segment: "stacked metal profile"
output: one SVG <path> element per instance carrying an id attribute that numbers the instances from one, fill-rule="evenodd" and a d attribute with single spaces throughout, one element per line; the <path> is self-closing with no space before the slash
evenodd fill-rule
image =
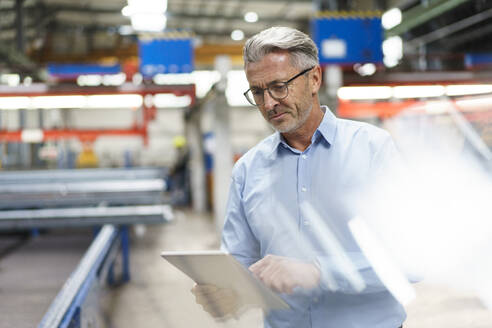
<path id="1" fill-rule="evenodd" d="M 165 179 L 167 171 L 162 168 L 141 168 L 125 169 L 116 169 L 52 170 L 36 171 L 24 171 L 0 172 L 0 230 L 15 230 L 19 229 L 72 226 L 88 226 L 108 224 L 162 223 L 173 219 L 170 205 L 165 205 L 166 201 L 165 194 L 166 186 Z"/>
<path id="2" fill-rule="evenodd" d="M 127 225 L 132 224 L 164 223 L 173 219 L 171 207 L 167 205 L 165 196 L 167 171 L 162 168 L 139 168 L 123 169 L 52 170 L 32 171 L 0 172 L 0 230 L 7 231 L 46 228 L 83 227 L 89 226 L 102 227 L 82 259 L 63 286 L 39 324 L 40 328 L 58 328 L 81 327 L 83 322 L 92 322 L 97 313 L 84 310 L 85 304 L 90 301 L 97 292 L 105 284 L 116 284 L 115 271 L 115 261 L 121 256 L 121 274 L 118 282 L 125 282 L 130 279 L 129 264 L 129 238 Z"/>

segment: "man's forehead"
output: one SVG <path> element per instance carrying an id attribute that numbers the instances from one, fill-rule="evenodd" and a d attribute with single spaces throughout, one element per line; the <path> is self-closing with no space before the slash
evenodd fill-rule
<path id="1" fill-rule="evenodd" d="M 296 72 L 296 68 L 292 65 L 288 58 L 285 58 L 288 60 L 277 60 L 277 58 L 266 58 L 264 57 L 261 61 L 253 63 L 248 63 L 245 68 L 246 78 L 247 76 L 248 81 L 251 86 L 264 85 L 269 84 L 273 82 L 284 81 L 289 78 L 292 73 Z"/>

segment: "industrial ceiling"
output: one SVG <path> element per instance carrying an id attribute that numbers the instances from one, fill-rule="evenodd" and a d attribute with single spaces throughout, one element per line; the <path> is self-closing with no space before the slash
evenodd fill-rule
<path id="1" fill-rule="evenodd" d="M 318 10 L 355 10 L 359 11 L 374 10 L 385 10 L 392 7 L 399 7 L 403 13 L 403 20 L 401 24 L 386 32 L 388 36 L 399 35 L 404 41 L 405 59 L 395 70 L 452 70 L 463 69 L 463 54 L 470 52 L 487 52 L 492 50 L 492 43 L 489 36 L 492 31 L 492 1 L 480 0 L 356 0 L 349 1 L 333 0 L 272 0 L 268 1 L 250 0 L 168 0 L 166 31 L 177 31 L 193 36 L 196 42 L 196 52 L 197 68 L 210 65 L 215 54 L 226 53 L 240 61 L 242 40 L 231 40 L 232 30 L 241 30 L 246 38 L 269 26 L 282 25 L 309 31 L 309 22 Z M 123 60 L 137 56 L 136 33 L 122 32 L 122 27 L 130 24 L 129 18 L 122 15 L 122 9 L 128 2 L 123 0 L 0 0 L 0 70 L 30 71 L 48 62 L 85 62 Z M 258 22 L 246 22 L 243 16 L 248 12 L 258 13 Z"/>

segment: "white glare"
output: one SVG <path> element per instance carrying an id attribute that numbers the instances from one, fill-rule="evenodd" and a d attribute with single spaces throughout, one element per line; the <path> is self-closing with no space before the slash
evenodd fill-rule
<path id="1" fill-rule="evenodd" d="M 429 85 L 427 86 L 397 86 L 393 88 L 393 96 L 396 98 L 418 98 L 435 97 L 439 97 L 445 95 L 445 87 L 441 85 Z"/>
<path id="2" fill-rule="evenodd" d="M 255 12 L 248 12 L 244 15 L 244 19 L 246 22 L 253 23 L 258 21 L 258 14 Z"/>
<path id="3" fill-rule="evenodd" d="M 385 122 L 385 126 L 392 134 L 402 155 L 394 160 L 394 171 L 389 167 L 367 195 L 360 211 L 365 222 L 377 235 L 391 258 L 401 270 L 407 274 L 423 278 L 428 283 L 444 284 L 450 287 L 476 292 L 486 306 L 492 306 L 492 292 L 490 284 L 492 265 L 489 260 L 492 249 L 492 222 L 490 216 L 490 196 L 492 192 L 492 180 L 490 174 L 490 160 L 492 156 L 488 147 L 480 137 L 481 131 L 476 129 L 478 125 L 487 129 L 487 120 L 472 124 L 465 119 L 452 102 L 444 102 L 439 106 L 439 112 L 427 114 L 425 108 L 415 108 Z M 366 255 L 370 258 L 370 250 L 364 249 Z M 447 112 L 441 107 L 447 103 Z"/>
<path id="4" fill-rule="evenodd" d="M 398 62 L 403 56 L 403 43 L 402 39 L 398 36 L 393 36 L 383 41 L 382 48 L 384 56 L 383 60 L 386 66 L 390 67 L 397 66 Z"/>
<path id="5" fill-rule="evenodd" d="M 477 84 L 473 85 L 448 85 L 446 88 L 446 95 L 451 96 L 457 96 L 468 95 L 488 93 L 492 93 L 492 84 Z"/>
<path id="6" fill-rule="evenodd" d="M 191 103 L 191 99 L 189 95 L 182 96 L 178 97 L 173 94 L 156 94 L 153 98 L 153 104 L 158 108 L 180 108 L 189 106 Z"/>
<path id="7" fill-rule="evenodd" d="M 349 227 L 354 237 L 380 279 L 392 294 L 402 305 L 406 305 L 414 299 L 416 298 L 415 290 L 410 284 L 408 280 L 392 261 L 390 259 L 386 251 L 364 221 L 357 217 L 349 221 Z"/>
<path id="8" fill-rule="evenodd" d="M 4 74 L 0 75 L 0 83 L 2 84 L 6 84 L 10 86 L 18 86 L 20 83 L 20 76 L 17 74 Z"/>
<path id="9" fill-rule="evenodd" d="M 402 13 L 400 9 L 398 8 L 392 8 L 384 13 L 381 18 L 382 26 L 387 30 L 392 28 L 400 24 L 402 20 Z"/>
<path id="10" fill-rule="evenodd" d="M 32 97 L 32 108 L 48 109 L 57 108 L 61 109 L 64 108 L 81 108 L 85 107 L 86 103 L 86 96 L 70 95 L 72 96 L 46 96 Z"/>
<path id="11" fill-rule="evenodd" d="M 0 109 L 27 109 L 30 107 L 31 101 L 29 97 L 0 97 Z"/>
<path id="12" fill-rule="evenodd" d="M 236 41 L 239 41 L 244 39 L 244 32 L 241 30 L 233 30 L 231 34 L 231 38 Z"/>
<path id="13" fill-rule="evenodd" d="M 361 64 L 356 64 L 354 65 L 354 69 L 359 75 L 364 76 L 368 76 L 373 75 L 376 71 L 376 65 L 372 63 L 365 63 L 367 64 L 359 65 Z"/>
<path id="14" fill-rule="evenodd" d="M 141 95 L 131 94 L 127 94 L 125 95 L 98 95 L 88 96 L 87 103 L 87 108 L 136 108 L 142 106 L 143 102 L 143 99 Z"/>
<path id="15" fill-rule="evenodd" d="M 163 30 L 166 26 L 166 22 L 167 20 L 165 15 L 157 13 L 139 13 L 131 16 L 131 20 L 132 26 L 134 30 L 139 31 L 158 32 Z"/>
<path id="16" fill-rule="evenodd" d="M 43 141 L 44 135 L 43 131 L 40 129 L 23 129 L 21 133 L 21 138 L 22 142 L 29 143 L 38 143 Z"/>
<path id="17" fill-rule="evenodd" d="M 372 86 L 370 87 L 343 87 L 338 89 L 337 94 L 340 99 L 345 100 L 383 99 L 390 99 L 392 96 L 392 88 L 388 86 Z"/>

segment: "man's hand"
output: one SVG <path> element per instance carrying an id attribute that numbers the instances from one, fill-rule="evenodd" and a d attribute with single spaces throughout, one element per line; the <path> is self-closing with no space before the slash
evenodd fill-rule
<path id="1" fill-rule="evenodd" d="M 292 294 L 295 287 L 301 287 L 306 289 L 310 289 L 318 286 L 320 279 L 320 272 L 317 266 L 311 263 L 285 257 L 270 255 L 267 256 L 250 266 L 249 269 L 253 274 L 270 288 L 278 292 L 283 293 Z"/>
<path id="2" fill-rule="evenodd" d="M 227 319 L 232 316 L 237 318 L 237 313 L 240 307 L 240 303 L 236 293 L 230 289 L 219 288 L 213 285 L 195 285 L 190 291 L 195 295 L 196 303 L 201 305 L 205 311 L 217 319 Z"/>

